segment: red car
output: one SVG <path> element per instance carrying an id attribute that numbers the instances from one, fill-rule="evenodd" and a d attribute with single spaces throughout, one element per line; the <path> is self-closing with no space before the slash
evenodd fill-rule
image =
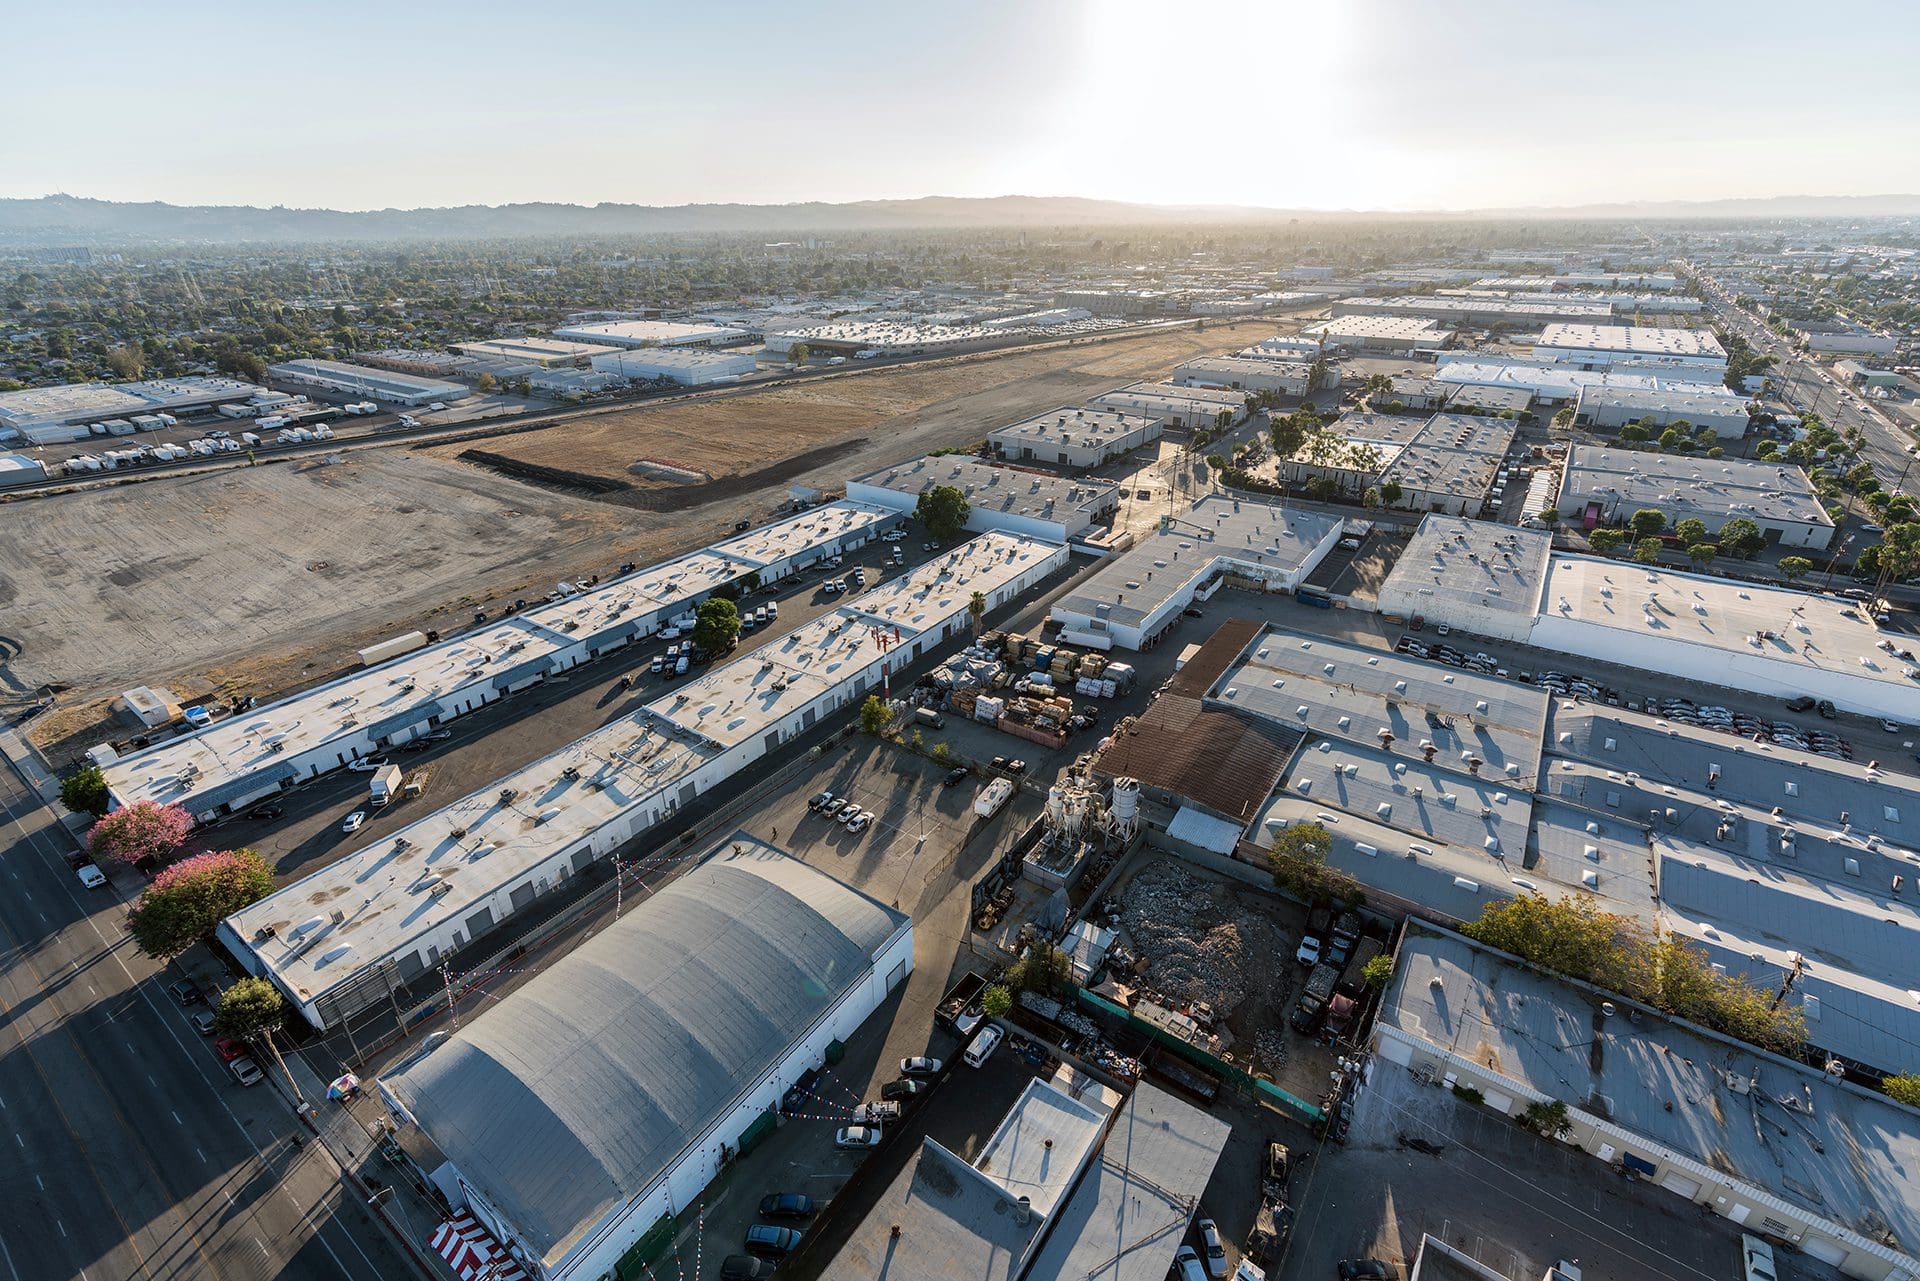
<path id="1" fill-rule="evenodd" d="M 217 1037 L 213 1043 L 216 1050 L 224 1061 L 230 1062 L 248 1053 L 248 1049 L 244 1044 L 227 1037 Z"/>

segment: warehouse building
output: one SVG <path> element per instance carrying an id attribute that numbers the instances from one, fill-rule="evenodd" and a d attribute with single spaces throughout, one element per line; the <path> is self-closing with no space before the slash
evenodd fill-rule
<path id="1" fill-rule="evenodd" d="M 892 509 L 843 502 L 824 505 L 663 563 L 636 570 L 582 593 L 532 607 L 431 645 L 419 633 L 391 659 L 367 650 L 371 665 L 336 680 L 121 758 L 99 747 L 89 756 L 105 770 L 111 805 L 116 808 L 141 800 L 183 805 L 199 822 L 212 821 L 287 788 L 343 768 L 360 756 L 400 745 L 504 696 L 631 643 L 648 638 L 719 589 L 752 575 L 769 584 L 806 566 L 866 543 L 898 520 Z"/>
<path id="2" fill-rule="evenodd" d="M 1466 326 L 1485 328 L 1499 324 L 1514 328 L 1532 328 L 1563 322 L 1606 324 L 1614 317 L 1610 304 L 1550 296 L 1540 301 L 1519 301 L 1494 297 L 1470 297 L 1426 295 L 1377 298 L 1357 297 L 1335 301 L 1330 310 L 1334 319 L 1362 316 L 1381 316 L 1428 319 L 1451 327 Z"/>
<path id="3" fill-rule="evenodd" d="M 1443 348 L 1451 341 L 1452 331 L 1427 318 L 1381 315 L 1339 317 L 1310 327 L 1302 332 L 1316 337 L 1328 348 L 1363 353 L 1407 356 Z"/>
<path id="4" fill-rule="evenodd" d="M 1519 388 L 1544 406 L 1554 407 L 1575 402 L 1584 388 L 1602 386 L 1624 390 L 1693 392 L 1722 385 L 1722 372 L 1707 366 L 1682 366 L 1672 362 L 1628 361 L 1597 369 L 1588 369 L 1572 364 L 1540 359 L 1487 357 L 1462 358 L 1442 355 L 1434 376 L 1439 381 L 1465 387 Z"/>
<path id="5" fill-rule="evenodd" d="M 1293 592 L 1340 540 L 1345 522 L 1329 514 L 1287 508 L 1282 504 L 1213 496 L 1199 499 L 1176 516 L 1163 518 L 1159 531 L 1142 536 L 1133 547 L 1108 560 L 1095 574 L 1077 584 L 1051 607 L 1051 617 L 1063 626 L 1062 642 L 1102 649 L 1142 649 L 1178 621 L 1182 610 L 1229 584 L 1273 592 Z"/>
<path id="6" fill-rule="evenodd" d="M 1304 397 L 1314 390 L 1312 364 L 1271 359 L 1248 359 L 1236 357 L 1206 357 L 1185 362 L 1174 369 L 1171 381 L 1180 386 L 1218 387 L 1251 392 L 1267 392 L 1287 396 Z M 1324 371 L 1327 386 L 1338 386 L 1339 371 L 1329 368 Z"/>
<path id="7" fill-rule="evenodd" d="M 665 347 L 618 350 L 593 357 L 591 363 L 593 370 L 633 381 L 667 380 L 687 386 L 702 386 L 730 382 L 752 375 L 757 370 L 757 359 L 751 352 Z"/>
<path id="8" fill-rule="evenodd" d="M 1117 411 L 1084 407 L 1063 407 L 989 432 L 988 445 L 1002 458 L 1011 462 L 1040 462 L 1077 470 L 1087 470 L 1102 466 L 1162 437 L 1163 428 L 1159 419 Z"/>
<path id="9" fill-rule="evenodd" d="M 263 387 L 222 376 L 187 376 L 116 384 L 82 383 L 0 392 L 0 441 L 17 435 L 29 444 L 60 444 L 87 438 L 90 425 L 142 415 L 191 415 L 211 410 L 220 405 L 239 403 L 266 392 Z"/>
<path id="10" fill-rule="evenodd" d="M 1519 418 L 1530 417 L 1535 394 L 1527 387 L 1445 383 L 1449 387 L 1447 407 L 1454 412 L 1491 414 Z"/>
<path id="11" fill-rule="evenodd" d="M 520 337 L 482 340 L 452 344 L 453 350 L 461 354 L 482 359 L 534 365 L 544 368 L 583 367 L 594 357 L 619 350 L 608 345 L 524 336 Z"/>
<path id="12" fill-rule="evenodd" d="M 848 481 L 847 499 L 911 515 L 924 491 L 942 485 L 962 490 L 971 509 L 965 527 L 975 533 L 998 532 L 1062 543 L 1083 537 L 1117 509 L 1121 492 L 1115 482 L 1070 478 L 998 465 L 963 455 L 941 455 L 906 461 Z"/>
<path id="13" fill-rule="evenodd" d="M 1293 455 L 1277 461 L 1277 474 L 1281 480 L 1297 486 L 1322 479 L 1336 485 L 1342 494 L 1357 500 L 1367 488 L 1378 485 L 1395 458 L 1426 431 L 1429 420 L 1421 416 L 1349 411 L 1330 424 L 1307 433 Z"/>
<path id="14" fill-rule="evenodd" d="M 1113 318 L 1130 318 L 1160 314 L 1169 309 L 1170 297 L 1164 291 L 1085 288 L 1059 291 L 1054 298 L 1055 306 L 1084 309 L 1095 316 Z"/>
<path id="15" fill-rule="evenodd" d="M 288 384 L 329 394 L 368 398 L 406 406 L 418 406 L 434 402 L 463 400 L 474 393 L 464 384 L 329 360 L 301 359 L 270 366 L 269 375 L 276 384 Z"/>
<path id="16" fill-rule="evenodd" d="M 1666 513 L 1670 527 L 1690 517 L 1700 519 L 1712 534 L 1737 516 L 1754 520 L 1768 541 L 1787 547 L 1823 549 L 1833 540 L 1834 524 L 1804 471 L 1792 463 L 1703 458 L 1577 445 L 1570 449 L 1557 505 L 1564 518 L 1588 527 L 1624 523 L 1637 511 L 1650 508 Z"/>
<path id="17" fill-rule="evenodd" d="M 1546 327 L 1532 349 L 1535 356 L 1592 368 L 1606 368 L 1624 359 L 1649 358 L 1710 367 L 1724 373 L 1728 358 L 1717 337 L 1708 329 L 1640 327 L 1597 323 L 1593 324 L 1553 324 Z"/>
<path id="18" fill-rule="evenodd" d="M 913 959 L 911 920 L 747 834 L 738 832 L 692 871 L 666 885 L 517 990 L 378 1081 L 403 1144 L 437 1165 L 436 1182 L 455 1187 L 466 1209 L 539 1281 L 600 1281 L 655 1225 L 692 1207 L 729 1158 L 775 1126 L 782 1096 L 804 1073 L 825 1061 L 829 1045 L 850 1039 L 909 973 Z"/>
<path id="19" fill-rule="evenodd" d="M 1694 428 L 1709 427 L 1720 440 L 1740 439 L 1746 434 L 1749 420 L 1747 399 L 1720 386 L 1702 384 L 1656 389 L 1614 386 L 1604 382 L 1582 387 L 1577 398 L 1576 423 L 1603 429 L 1619 428 L 1633 421 L 1658 430 L 1682 421 Z"/>
<path id="20" fill-rule="evenodd" d="M 1454 385 L 1432 378 L 1406 374 L 1389 376 L 1390 387 L 1385 396 L 1388 405 L 1396 404 L 1408 411 L 1438 412 L 1446 407 L 1449 399 L 1456 389 Z"/>
<path id="21" fill-rule="evenodd" d="M 1906 674 L 1912 665 L 1882 648 L 1883 633 L 1843 599 L 1584 556 L 1556 555 L 1550 562 L 1530 643 L 1536 648 L 1782 699 L 1805 695 L 1830 700 L 1843 711 L 1910 724 L 1920 723 L 1920 683 Z"/>
<path id="22" fill-rule="evenodd" d="M 1377 593 L 1378 612 L 1443 625 L 1474 635 L 1525 643 L 1532 630 L 1552 548 L 1550 531 L 1521 529 L 1491 522 L 1430 515 L 1423 518 L 1413 537 Z"/>
<path id="23" fill-rule="evenodd" d="M 1153 418 L 1165 428 L 1188 431 L 1198 428 L 1212 429 L 1219 425 L 1221 415 L 1226 414 L 1228 426 L 1242 422 L 1248 413 L 1245 394 L 1224 389 L 1205 387 L 1183 387 L 1168 383 L 1139 382 L 1092 398 L 1088 403 L 1093 407 Z"/>
<path id="24" fill-rule="evenodd" d="M 988 533 L 980 536 L 743 655 L 711 669 L 605 726 L 236 913 L 219 926 L 220 936 L 250 972 L 274 981 L 300 1016 L 319 1029 L 335 1029 L 360 1010 L 387 1002 L 394 988 L 411 982 L 572 878 L 825 719 L 843 717 L 901 668 L 970 627 L 969 602 L 978 591 L 995 610 L 1067 564 L 1066 547 Z"/>
<path id="25" fill-rule="evenodd" d="M 1382 1060 L 1477 1093 L 1480 1107 L 1515 1118 L 1530 1104 L 1558 1101 L 1568 1110 L 1565 1143 L 1635 1176 L 1862 1281 L 1892 1281 L 1920 1274 L 1912 1243 L 1920 1239 L 1920 1126 L 1912 1112 L 1876 1092 L 1693 1026 L 1571 980 L 1561 979 L 1422 921 L 1410 926 L 1397 953 L 1394 976 L 1373 1030 L 1373 1050 Z M 1623 1017 L 1596 1018 L 1604 996 Z M 1572 1028 L 1580 1029 L 1577 1053 L 1568 1043 Z"/>
<path id="26" fill-rule="evenodd" d="M 1443 513 L 1460 516 L 1478 515 L 1489 500 L 1517 430 L 1512 420 L 1457 414 L 1438 414 L 1429 419 L 1421 431 L 1392 457 L 1381 474 L 1381 484 L 1398 483 L 1402 494 L 1392 506 L 1411 511 Z"/>
<path id="27" fill-rule="evenodd" d="M 727 326 L 634 319 L 572 325 L 552 331 L 556 338 L 588 344 L 628 348 L 651 347 L 728 347 L 753 341 L 758 336 L 747 330 Z"/>
<path id="28" fill-rule="evenodd" d="M 1322 355 L 1322 343 L 1316 337 L 1276 335 L 1262 340 L 1253 346 L 1238 353 L 1241 357 L 1252 358 L 1312 362 Z"/>
<path id="29" fill-rule="evenodd" d="M 47 479 L 45 468 L 40 461 L 29 456 L 10 452 L 0 452 L 0 488 L 35 483 Z"/>

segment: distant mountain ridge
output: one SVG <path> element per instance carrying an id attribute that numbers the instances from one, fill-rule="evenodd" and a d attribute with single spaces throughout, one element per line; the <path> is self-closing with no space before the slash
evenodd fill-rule
<path id="1" fill-rule="evenodd" d="M 1008 196 L 976 198 L 933 196 L 911 199 L 772 205 L 718 204 L 663 206 L 605 203 L 591 206 L 551 202 L 368 211 L 126 203 L 63 195 L 0 200 L 0 244 L 26 245 L 137 239 L 242 242 L 444 239 L 696 233 L 785 234 L 840 231 L 1177 224 L 1247 224 L 1349 218 L 1400 220 L 1445 218 L 1772 218 L 1920 216 L 1920 195 L 1804 196 L 1423 212 L 1154 205 L 1076 197 Z"/>

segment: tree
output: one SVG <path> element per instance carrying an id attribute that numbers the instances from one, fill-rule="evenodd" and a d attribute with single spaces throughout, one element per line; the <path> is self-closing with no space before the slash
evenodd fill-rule
<path id="1" fill-rule="evenodd" d="M 915 517 L 936 539 L 944 542 L 957 537 L 963 530 L 971 510 L 963 491 L 956 487 L 947 485 L 934 485 L 921 494 L 915 507 Z"/>
<path id="2" fill-rule="evenodd" d="M 144 369 L 145 362 L 143 352 L 138 346 L 124 344 L 110 349 L 105 355 L 105 363 L 117 378 L 126 381 L 131 381 L 139 379 Z"/>
<path id="3" fill-rule="evenodd" d="M 1588 534 L 1588 541 L 1593 550 L 1603 555 L 1609 555 L 1620 547 L 1626 540 L 1625 532 L 1613 529 L 1595 529 Z"/>
<path id="4" fill-rule="evenodd" d="M 142 893 L 129 913 L 128 924 L 137 946 L 148 955 L 164 960 L 211 936 L 219 921 L 273 892 L 273 874 L 263 858 L 250 848 L 197 854 L 163 870 Z"/>
<path id="5" fill-rule="evenodd" d="M 1330 478 L 1317 476 L 1308 480 L 1304 488 L 1308 498 L 1323 502 L 1331 502 L 1338 498 L 1340 491 L 1339 485 Z"/>
<path id="6" fill-rule="evenodd" d="M 1368 987 L 1377 990 L 1383 989 L 1391 980 L 1394 970 L 1393 958 L 1385 953 L 1371 958 L 1362 969 L 1362 977 Z"/>
<path id="7" fill-rule="evenodd" d="M 1690 561 L 1697 567 L 1702 567 L 1718 557 L 1720 549 L 1717 544 L 1707 542 L 1690 544 L 1686 550 Z"/>
<path id="8" fill-rule="evenodd" d="M 1362 506 L 1369 510 L 1375 510 L 1381 506 L 1381 493 L 1379 488 L 1370 486 L 1365 489 L 1361 496 Z"/>
<path id="9" fill-rule="evenodd" d="M 975 590 L 970 596 L 967 609 L 971 622 L 974 639 L 978 641 L 981 631 L 983 619 L 988 607 L 988 603 L 984 593 Z"/>
<path id="10" fill-rule="evenodd" d="M 806 364 L 810 356 L 810 348 L 805 342 L 800 342 L 792 344 L 788 354 L 789 362 L 797 366 Z"/>
<path id="11" fill-rule="evenodd" d="M 71 811 L 101 817 L 107 813 L 109 802 L 107 787 L 103 771 L 98 766 L 88 765 L 76 771 L 62 781 L 60 789 L 61 802 Z"/>
<path id="12" fill-rule="evenodd" d="M 1706 542 L 1708 538 L 1708 531 L 1703 521 L 1690 517 L 1678 522 L 1674 531 L 1679 541 L 1684 545 Z"/>
<path id="13" fill-rule="evenodd" d="M 1883 1078 L 1881 1084 L 1882 1091 L 1893 1100 L 1911 1107 L 1920 1108 L 1920 1075 L 1904 1073 Z"/>
<path id="14" fill-rule="evenodd" d="M 1535 514 L 1537 520 L 1544 524 L 1551 525 L 1557 524 L 1561 518 L 1561 513 L 1557 507 L 1549 506 Z"/>
<path id="15" fill-rule="evenodd" d="M 1072 986 L 1072 972 L 1070 959 L 1064 951 L 1046 942 L 1037 942 L 1030 946 L 1026 954 L 1008 970 L 1007 983 L 1020 990 L 1035 991 L 1047 995 L 1060 993 Z"/>
<path id="16" fill-rule="evenodd" d="M 1716 540 L 1724 553 L 1748 559 L 1765 546 L 1764 536 L 1755 522 L 1749 518 L 1741 517 L 1730 520 L 1721 529 Z"/>
<path id="17" fill-rule="evenodd" d="M 483 394 L 495 391 L 498 386 L 498 379 L 490 373 L 482 373 L 476 382 L 476 389 Z"/>
<path id="18" fill-rule="evenodd" d="M 1004 1018 L 1012 1008 L 1012 995 L 1008 988 L 1001 984 L 995 984 L 986 988 L 982 995 L 982 1012 L 990 1019 Z"/>
<path id="19" fill-rule="evenodd" d="M 869 695 L 861 704 L 858 715 L 861 732 L 877 736 L 884 730 L 891 720 L 892 714 L 888 704 L 877 695 Z"/>
<path id="20" fill-rule="evenodd" d="M 223 992 L 215 1009 L 215 1030 L 219 1035 L 241 1042 L 252 1042 L 281 1028 L 286 1018 L 286 1005 L 278 989 L 267 979 L 249 977 L 237 980 Z"/>
<path id="21" fill-rule="evenodd" d="M 106 815 L 92 826 L 87 837 L 90 852 L 97 856 L 130 863 L 163 857 L 179 847 L 192 827 L 192 819 L 183 807 L 176 805 L 162 806 L 150 800 L 141 800 Z"/>
<path id="22" fill-rule="evenodd" d="M 726 652 L 734 646 L 741 629 L 740 613 L 733 601 L 717 597 L 711 597 L 699 605 L 695 612 L 695 623 L 691 636 L 692 643 L 704 654 L 715 655 Z"/>
<path id="23" fill-rule="evenodd" d="M 1647 508 L 1636 511 L 1629 520 L 1629 527 L 1638 538 L 1643 539 L 1656 537 L 1666 529 L 1668 519 L 1665 513 L 1657 509 Z"/>
<path id="24" fill-rule="evenodd" d="M 1619 429 L 1618 435 L 1621 440 L 1634 443 L 1645 442 L 1649 437 L 1649 433 L 1646 428 L 1636 423 L 1629 423 Z"/>
<path id="25" fill-rule="evenodd" d="M 1290 825 L 1277 833 L 1269 850 L 1269 864 L 1276 886 L 1310 904 L 1336 899 L 1357 903 L 1364 897 L 1357 882 L 1328 865 L 1327 859 L 1332 849 L 1332 838 L 1326 827 L 1317 823 L 1299 823 Z"/>
<path id="26" fill-rule="evenodd" d="M 1637 540 L 1633 545 L 1632 557 L 1635 562 L 1650 565 L 1658 564 L 1664 544 L 1660 538 L 1650 537 Z"/>
<path id="27" fill-rule="evenodd" d="M 1920 572 L 1920 524 L 1905 522 L 1891 525 L 1882 536 L 1879 560 L 1880 568 L 1894 581 L 1903 581 Z"/>
<path id="28" fill-rule="evenodd" d="M 1793 582 L 1803 577 L 1815 567 L 1809 558 L 1795 556 L 1782 557 L 1777 567 L 1780 572 L 1788 582 Z"/>
<path id="29" fill-rule="evenodd" d="M 1403 493 L 1403 488 L 1397 481 L 1387 480 L 1380 487 L 1381 497 L 1384 504 L 1389 507 L 1397 505 L 1401 500 Z"/>
<path id="30" fill-rule="evenodd" d="M 1545 1102 L 1533 1102 L 1528 1104 L 1522 1113 L 1521 1122 L 1525 1127 L 1546 1138 L 1559 1139 L 1571 1129 L 1567 1105 L 1558 1099 Z"/>

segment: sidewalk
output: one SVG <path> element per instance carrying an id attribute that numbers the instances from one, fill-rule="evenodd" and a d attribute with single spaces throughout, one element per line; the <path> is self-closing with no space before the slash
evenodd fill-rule
<path id="1" fill-rule="evenodd" d="M 430 1250 L 427 1243 L 446 1214 L 395 1146 L 383 1143 L 384 1111 L 375 1099 L 364 1095 L 350 1102 L 328 1100 L 327 1086 L 299 1054 L 285 1055 L 286 1073 L 275 1063 L 261 1065 L 278 1090 L 288 1095 L 287 1073 L 291 1074 L 306 1107 L 294 1106 L 340 1168 L 351 1192 L 370 1207 L 414 1265 L 416 1275 L 434 1281 L 446 1281 L 454 1275 Z M 392 1191 L 372 1199 L 381 1187 Z"/>

